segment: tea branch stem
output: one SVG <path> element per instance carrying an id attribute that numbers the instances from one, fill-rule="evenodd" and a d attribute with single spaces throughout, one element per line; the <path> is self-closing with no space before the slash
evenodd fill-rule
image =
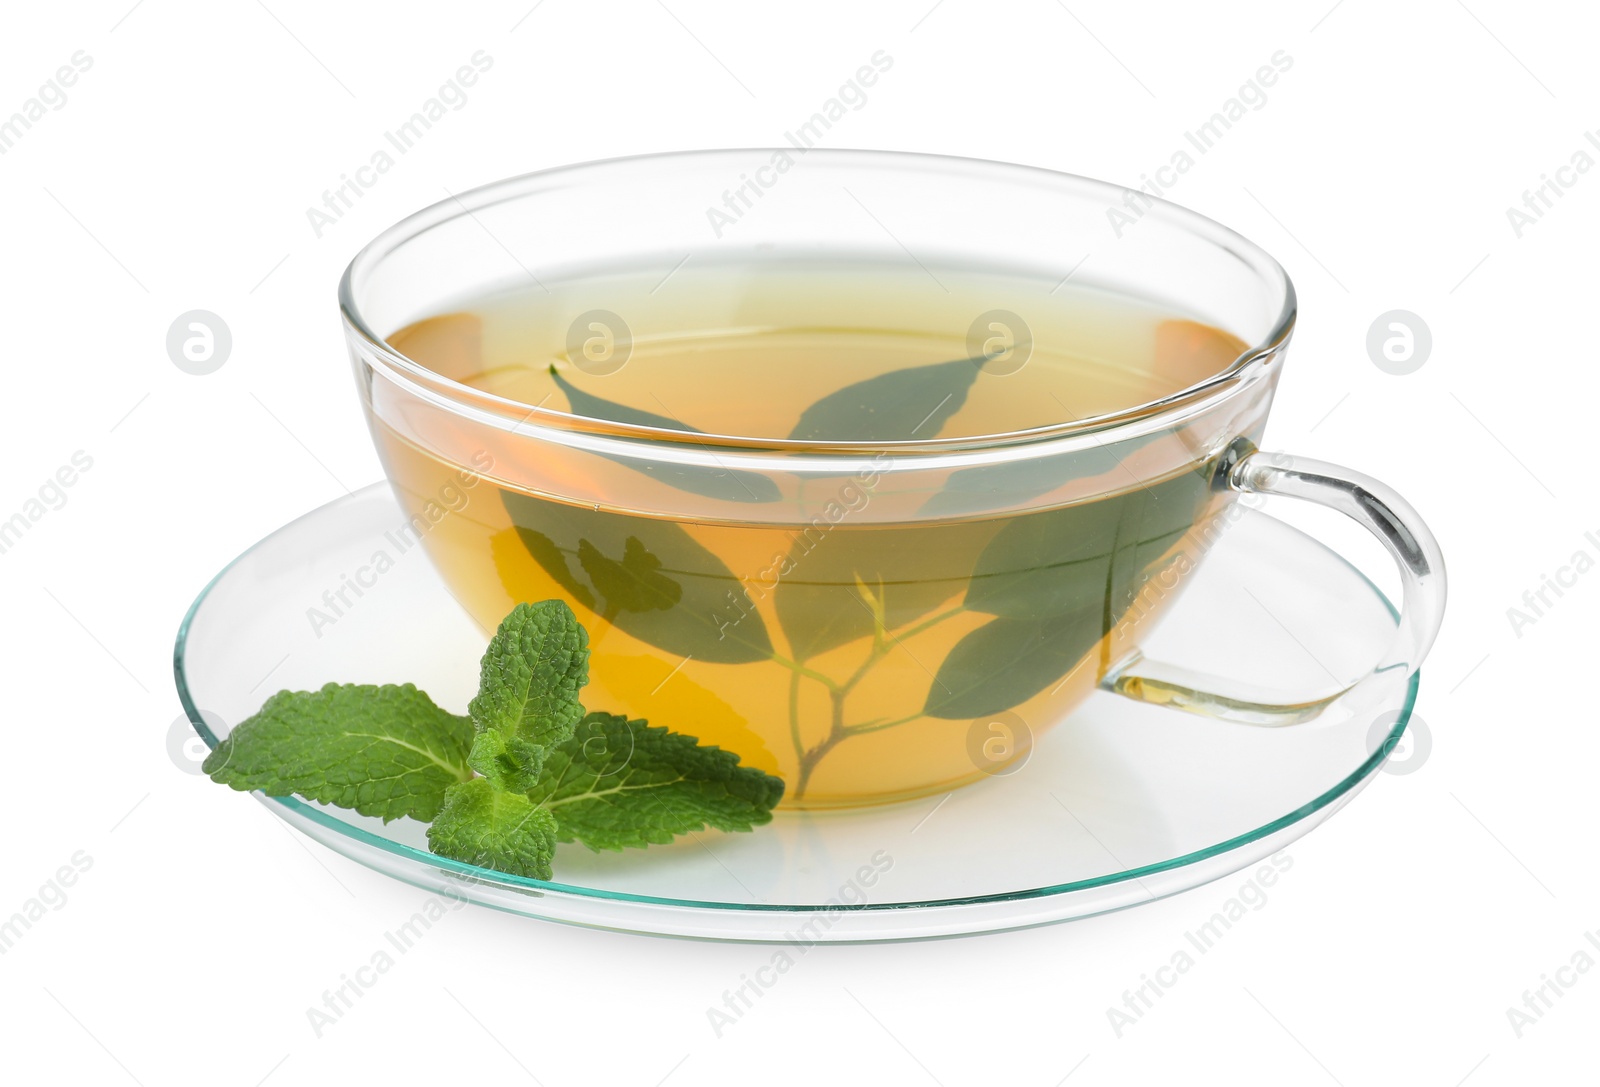
<path id="1" fill-rule="evenodd" d="M 875 665 L 890 651 L 890 643 L 875 640 L 874 648 L 862 665 L 839 687 L 842 692 L 847 693 L 852 690 L 871 669 Z M 962 612 L 964 608 L 958 605 L 892 636 L 893 643 L 901 643 L 922 633 Z M 914 716 L 906 720 L 915 720 Z"/>
<path id="2" fill-rule="evenodd" d="M 842 731 L 845 736 L 861 735 L 884 730 L 906 724 L 920 719 L 926 715 L 919 712 L 901 718 L 884 721 L 873 720 L 854 725 L 846 725 L 842 727 Z"/>
<path id="3" fill-rule="evenodd" d="M 790 677 L 788 700 L 788 709 L 791 738 L 797 757 L 803 760 L 805 752 L 803 740 L 801 735 L 799 715 L 799 693 L 801 676 L 799 672 L 791 672 Z"/>
<path id="4" fill-rule="evenodd" d="M 812 679 L 821 684 L 831 692 L 839 690 L 841 686 L 829 677 L 806 666 L 775 653 L 770 653 L 769 660 L 789 670 L 798 676 L 804 676 Z"/>
<path id="5" fill-rule="evenodd" d="M 816 766 L 824 756 L 846 736 L 842 723 L 844 693 L 834 690 L 830 693 L 831 711 L 830 732 L 820 743 L 803 754 L 800 761 L 800 773 L 795 793 L 797 799 L 803 795 Z"/>
<path id="6" fill-rule="evenodd" d="M 925 715 L 920 712 L 888 721 L 873 721 L 858 725 L 845 725 L 844 720 L 844 701 L 860 682 L 896 645 L 956 616 L 964 610 L 959 604 L 911 626 L 897 635 L 888 631 L 881 601 L 858 582 L 858 588 L 873 601 L 870 606 L 874 619 L 873 643 L 865 660 L 845 682 L 837 683 L 796 664 L 791 678 L 789 707 L 791 736 L 799 763 L 799 773 L 793 796 L 795 800 L 801 799 L 819 762 L 836 746 L 849 737 L 883 730 L 916 721 Z M 807 750 L 800 733 L 798 704 L 799 676 L 808 674 L 824 683 L 830 694 L 831 716 L 829 733 L 818 743 Z"/>
<path id="7" fill-rule="evenodd" d="M 963 612 L 965 608 L 961 605 L 957 605 L 907 629 L 896 635 L 896 640 L 902 641 L 912 638 L 941 623 Z"/>

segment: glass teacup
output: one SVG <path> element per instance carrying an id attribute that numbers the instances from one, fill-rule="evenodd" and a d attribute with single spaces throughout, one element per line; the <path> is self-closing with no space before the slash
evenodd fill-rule
<path id="1" fill-rule="evenodd" d="M 1124 202 L 1119 187 L 1031 168 L 917 155 L 790 149 L 673 154 L 571 167 L 504 181 L 440 203 L 391 228 L 355 257 L 340 290 L 348 338 L 376 447 L 410 523 L 459 601 L 488 632 L 518 600 L 565 599 L 587 629 L 593 657 L 585 704 L 694 734 L 786 779 L 788 806 L 839 807 L 908 799 L 1007 771 L 1096 689 L 1257 726 L 1304 722 L 1351 687 L 1264 698 L 1258 677 L 1212 678 L 1143 659 L 1138 647 L 1233 520 L 1242 494 L 1288 494 L 1333 506 L 1367 524 L 1399 560 L 1406 595 L 1399 631 L 1373 672 L 1415 671 L 1438 629 L 1445 585 L 1438 545 L 1410 507 L 1382 484 L 1334 466 L 1257 451 L 1295 316 L 1294 289 L 1276 261 L 1231 231 L 1171 204 L 1152 202 L 1133 227 L 1112 232 L 1105 211 Z"/>

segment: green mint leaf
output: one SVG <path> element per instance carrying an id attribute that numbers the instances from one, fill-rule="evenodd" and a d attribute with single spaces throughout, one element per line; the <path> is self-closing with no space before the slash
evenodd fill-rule
<path id="1" fill-rule="evenodd" d="M 477 733 L 468 756 L 468 764 L 472 769 L 492 782 L 496 787 L 524 794 L 536 784 L 545 761 L 547 749 L 526 739 L 493 730 Z"/>
<path id="2" fill-rule="evenodd" d="M 588 680 L 587 634 L 565 602 L 551 600 L 533 604 L 519 603 L 502 622 L 481 660 L 479 691 L 468 707 L 477 730 L 503 733 L 507 750 L 519 761 L 531 758 L 535 748 L 547 748 L 567 738 L 583 714 L 578 691 Z"/>
<path id="3" fill-rule="evenodd" d="M 861 442 L 865 443 L 933 438 L 963 404 L 986 359 L 974 358 L 898 370 L 855 383 L 826 396 L 806 409 L 789 436 L 790 440 Z"/>
<path id="4" fill-rule="evenodd" d="M 740 766 L 738 756 L 714 746 L 703 746 L 693 737 L 607 713 L 591 713 L 580 723 L 571 738 L 549 752 L 541 779 L 528 798 L 554 813 L 559 842 L 579 841 L 595 851 L 668 843 L 677 835 L 709 828 L 742 832 L 771 821 L 771 810 L 783 795 L 784 782 L 757 769 Z"/>
<path id="5" fill-rule="evenodd" d="M 708 497 L 732 501 L 763 503 L 778 500 L 781 496 L 778 486 L 772 479 L 760 473 L 716 467 L 712 468 L 612 454 L 601 454 L 629 469 L 658 479 L 672 487 Z M 616 403 L 583 391 L 566 380 L 552 364 L 549 371 L 558 388 L 564 393 L 573 412 L 584 417 L 695 434 L 704 433 L 677 419 Z"/>
<path id="6" fill-rule="evenodd" d="M 436 854 L 501 872 L 543 880 L 552 878 L 551 862 L 556 842 L 556 822 L 549 810 L 536 806 L 526 795 L 499 789 L 488 778 L 476 778 L 450 787 L 445 796 L 444 803 L 427 832 L 428 847 Z"/>
<path id="7" fill-rule="evenodd" d="M 329 685 L 316 692 L 279 691 L 255 715 L 240 723 L 207 757 L 202 769 L 215 781 L 241 791 L 259 790 L 274 797 L 298 794 L 310 800 L 340 806 L 388 821 L 405 815 L 423 821 L 432 820 L 443 804 L 447 788 L 470 777 L 467 759 L 473 736 L 471 720 L 443 710 L 413 686 Z"/>

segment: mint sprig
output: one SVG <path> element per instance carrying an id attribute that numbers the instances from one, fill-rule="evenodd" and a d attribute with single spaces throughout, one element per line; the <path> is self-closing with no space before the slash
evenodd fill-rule
<path id="1" fill-rule="evenodd" d="M 746 830 L 770 820 L 770 811 L 785 791 L 782 780 L 740 765 L 738 755 L 713 746 L 701 746 L 694 738 L 608 713 L 590 713 L 579 724 L 572 737 L 549 753 L 543 773 L 529 797 L 555 813 L 560 842 L 581 842 L 596 852 L 665 843 L 709 824 L 724 830 Z"/>
<path id="2" fill-rule="evenodd" d="M 242 791 L 258 790 L 276 796 L 295 794 L 389 821 L 405 815 L 426 822 L 437 815 L 448 787 L 472 777 L 467 758 L 474 738 L 472 721 L 443 710 L 412 685 L 365 686 L 328 684 L 316 692 L 280 691 L 269 698 L 260 711 L 231 732 L 207 757 L 202 768 L 213 780 Z"/>
<path id="3" fill-rule="evenodd" d="M 524 794 L 500 789 L 489 778 L 476 778 L 449 788 L 442 808 L 426 832 L 430 849 L 435 853 L 472 864 L 535 879 L 550 880 L 557 830 L 556 821 L 549 809 L 537 806 Z"/>
<path id="4" fill-rule="evenodd" d="M 524 793 L 536 783 L 548 748 L 568 738 L 584 712 L 577 693 L 588 681 L 587 633 L 566 605 L 551 600 L 539 605 L 519 605 L 503 620 L 480 661 L 480 690 L 468 706 L 476 735 L 468 760 L 471 768 L 501 788 Z"/>
<path id="5" fill-rule="evenodd" d="M 586 713 L 578 692 L 589 681 L 587 633 L 564 602 L 519 604 L 502 623 L 480 662 L 480 688 L 465 718 L 442 709 L 412 685 L 328 685 L 316 692 L 280 691 L 226 737 L 202 764 L 211 779 L 239 790 L 299 796 L 391 820 L 405 815 L 429 823 L 428 847 L 438 855 L 521 876 L 549 880 L 557 842 L 580 842 L 597 851 L 660 844 L 704 828 L 743 832 L 768 822 L 785 789 L 783 781 L 740 763 L 738 756 L 679 733 L 607 713 Z"/>

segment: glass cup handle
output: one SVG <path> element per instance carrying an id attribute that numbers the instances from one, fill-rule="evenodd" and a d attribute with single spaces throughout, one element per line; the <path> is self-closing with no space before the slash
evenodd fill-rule
<path id="1" fill-rule="evenodd" d="M 1300 702 L 1257 701 L 1242 693 L 1229 694 L 1212 689 L 1222 680 L 1176 666 L 1146 659 L 1137 651 L 1119 663 L 1100 683 L 1103 688 L 1139 701 L 1166 706 L 1237 723 L 1268 727 L 1293 724 L 1316 717 L 1325 707 L 1379 675 L 1400 671 L 1406 679 L 1417 670 L 1439 632 L 1446 598 L 1446 579 L 1443 557 L 1435 537 L 1409 503 L 1388 486 L 1363 474 L 1321 461 L 1261 451 L 1243 439 L 1226 453 L 1218 473 L 1219 484 L 1244 494 L 1280 495 L 1308 500 L 1342 512 L 1367 528 L 1381 541 L 1397 563 L 1403 585 L 1402 607 L 1394 640 L 1368 675 L 1331 694 Z"/>

